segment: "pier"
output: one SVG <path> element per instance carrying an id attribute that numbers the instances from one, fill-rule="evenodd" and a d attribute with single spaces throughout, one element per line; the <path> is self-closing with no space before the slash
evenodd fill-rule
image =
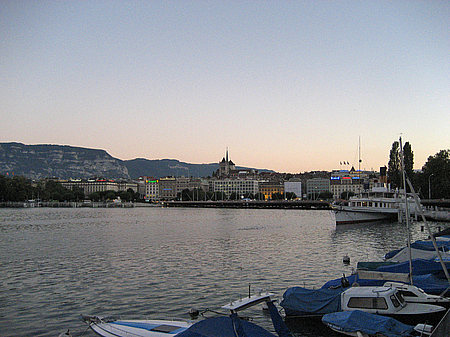
<path id="1" fill-rule="evenodd" d="M 426 199 L 420 201 L 423 206 L 424 214 L 427 220 L 436 221 L 446 222 L 450 222 L 450 199 Z"/>
<path id="2" fill-rule="evenodd" d="M 331 206 L 329 202 L 325 201 L 304 200 L 288 201 L 284 200 L 274 201 L 260 201 L 256 200 L 248 201 L 239 200 L 235 201 L 229 200 L 224 201 L 171 201 L 163 202 L 163 207 L 183 207 L 206 208 L 230 208 L 253 209 L 313 209 L 330 210 Z"/>

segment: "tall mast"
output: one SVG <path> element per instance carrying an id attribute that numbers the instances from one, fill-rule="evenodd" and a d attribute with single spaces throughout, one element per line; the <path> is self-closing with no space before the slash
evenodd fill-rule
<path id="1" fill-rule="evenodd" d="M 410 281 L 411 285 L 413 285 L 412 261 L 411 242 L 409 223 L 410 219 L 409 208 L 406 189 L 406 178 L 404 164 L 404 156 L 402 142 L 401 136 L 399 139 L 400 152 L 401 164 L 401 168 L 403 184 L 404 193 L 405 207 L 406 219 L 407 231 L 407 235 L 408 239 L 407 244 L 409 256 L 409 261 Z"/>
<path id="2" fill-rule="evenodd" d="M 361 138 L 359 135 L 359 144 L 358 148 L 359 152 L 358 157 L 359 155 L 358 162 L 358 171 L 360 171 L 361 157 L 361 145 L 360 138 Z"/>
<path id="3" fill-rule="evenodd" d="M 358 153 L 358 173 L 359 193 L 361 193 L 361 170 L 360 166 L 362 161 L 361 158 L 361 137 L 359 136 Z"/>

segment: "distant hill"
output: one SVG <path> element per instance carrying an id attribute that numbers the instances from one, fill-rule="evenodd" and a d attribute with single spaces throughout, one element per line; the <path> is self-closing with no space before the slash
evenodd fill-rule
<path id="1" fill-rule="evenodd" d="M 202 164 L 191 164 L 172 159 L 151 160 L 140 158 L 136 159 L 123 161 L 124 165 L 128 168 L 129 175 L 134 178 L 142 176 L 164 177 L 165 176 L 186 176 L 203 177 L 212 176 L 212 173 L 218 169 L 219 165 L 218 163 Z"/>
<path id="2" fill-rule="evenodd" d="M 57 177 L 61 179 L 78 178 L 104 177 L 106 178 L 129 179 L 128 169 L 121 161 L 113 157 L 103 150 L 69 146 L 53 145 L 27 145 L 20 143 L 0 143 L 0 174 L 18 175 L 22 175 L 32 179 L 39 179 L 49 177 Z"/>
<path id="3" fill-rule="evenodd" d="M 218 163 L 200 164 L 191 164 L 172 159 L 151 160 L 141 158 L 130 160 L 121 160 L 113 157 L 103 150 L 59 145 L 27 145 L 20 143 L 0 143 L 0 174 L 4 175 L 9 174 L 21 175 L 33 179 L 39 179 L 49 177 L 56 177 L 61 179 L 103 177 L 109 179 L 134 179 L 140 176 L 152 176 L 156 178 L 167 176 L 185 176 L 204 177 L 211 176 L 218 168 Z M 245 167 L 236 167 L 241 170 Z M 270 171 L 264 169 L 258 171 Z"/>

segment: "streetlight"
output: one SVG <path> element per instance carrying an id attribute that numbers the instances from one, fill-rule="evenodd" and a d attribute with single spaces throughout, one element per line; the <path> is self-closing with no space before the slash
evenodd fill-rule
<path id="1" fill-rule="evenodd" d="M 431 174 L 430 174 L 428 179 L 429 191 L 429 199 L 431 199 L 431 185 L 430 180 L 432 175 L 433 177 L 434 173 L 433 173 Z"/>

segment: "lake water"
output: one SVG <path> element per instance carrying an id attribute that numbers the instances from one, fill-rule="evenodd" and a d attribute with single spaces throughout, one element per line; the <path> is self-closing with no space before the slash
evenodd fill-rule
<path id="1" fill-rule="evenodd" d="M 79 314 L 119 315 L 125 318 L 189 318 L 186 314 L 192 307 L 217 309 L 222 305 L 247 293 L 249 285 L 274 292 L 280 297 L 289 286 L 319 287 L 327 281 L 350 273 L 358 261 L 380 261 L 386 252 L 406 245 L 406 232 L 405 227 L 396 223 L 336 227 L 331 211 L 153 208 L 118 209 L 64 208 L 0 209 L 0 336 L 55 336 L 69 329 L 74 336 L 94 336 L 79 319 Z M 270 319 L 254 308 L 250 313 L 256 323 L 272 331 Z M 332 336 L 330 332 L 312 326 L 298 332 L 297 336 Z M 421 223 L 414 223 L 412 227 L 412 240 L 427 238 L 427 233 L 420 231 Z M 343 264 L 342 259 L 345 254 L 352 258 L 349 267 Z"/>

